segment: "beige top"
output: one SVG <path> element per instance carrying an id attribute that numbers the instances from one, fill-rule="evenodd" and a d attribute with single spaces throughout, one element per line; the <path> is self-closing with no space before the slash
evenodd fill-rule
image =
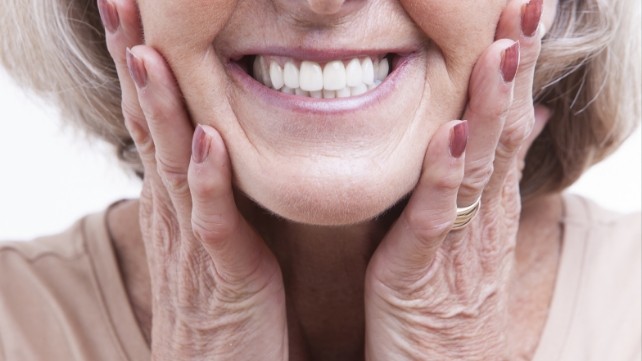
<path id="1" fill-rule="evenodd" d="M 138 326 L 126 295 L 108 233 L 104 213 L 86 216 L 64 233 L 30 242 L 4 243 L 0 245 L 0 360 L 5 361 L 150 360 L 150 352 Z M 589 201 L 576 196 L 565 196 L 565 229 L 561 261 L 548 321 L 534 361 L 606 361 L 640 361 L 642 356 L 642 279 L 641 214 L 624 216 L 605 211 Z"/>

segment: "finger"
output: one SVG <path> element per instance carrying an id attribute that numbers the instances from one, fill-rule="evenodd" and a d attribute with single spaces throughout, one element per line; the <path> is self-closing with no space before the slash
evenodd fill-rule
<path id="1" fill-rule="evenodd" d="M 127 58 L 130 70 L 138 92 L 138 99 L 149 131 L 154 143 L 156 170 L 162 181 L 176 210 L 182 224 L 188 224 L 191 207 L 191 199 L 187 179 L 187 174 L 191 153 L 191 145 L 193 133 L 192 124 L 183 104 L 181 94 L 172 73 L 163 58 L 153 49 L 147 46 L 138 45 L 127 52 Z"/>
<path id="2" fill-rule="evenodd" d="M 529 1 L 519 0 L 512 0 L 501 16 L 496 35 L 520 42 L 520 51 L 521 55 L 520 64 L 515 81 L 515 100 L 511 107 L 511 115 L 510 119 L 517 123 L 525 114 L 532 120 L 532 103 L 533 80 L 535 68 L 539 55 L 541 47 L 541 39 L 544 33 L 543 25 L 540 22 L 542 14 L 542 4 L 543 0 L 533 0 Z"/>
<path id="3" fill-rule="evenodd" d="M 381 273 L 375 276 L 384 282 L 398 281 L 405 275 L 422 274 L 430 266 L 437 250 L 452 227 L 455 216 L 457 193 L 463 176 L 465 159 L 464 152 L 467 147 L 468 133 L 467 121 L 452 121 L 440 127 L 430 142 L 424 162 L 421 178 L 406 207 L 378 248 L 370 263 L 372 268 Z"/>
<path id="4" fill-rule="evenodd" d="M 488 188 L 490 192 L 499 192 L 503 187 L 505 177 L 516 165 L 516 160 L 520 149 L 524 144 L 533 130 L 534 121 L 533 94 L 533 84 L 535 68 L 541 47 L 541 39 L 543 35 L 543 29 L 540 23 L 542 12 L 542 0 L 530 0 L 530 2 L 518 1 L 512 1 L 502 15 L 498 29 L 498 35 L 518 40 L 521 45 L 521 53 L 522 57 L 519 70 L 516 75 L 514 95 L 515 97 L 508 114 L 507 121 L 501 134 L 495 157 L 495 172 Z"/>
<path id="5" fill-rule="evenodd" d="M 470 129 L 470 136 L 466 160 L 465 175 L 458 196 L 458 206 L 463 207 L 471 205 L 479 198 L 487 184 L 493 172 L 493 162 L 495 155 L 495 151 L 512 99 L 514 79 L 519 64 L 520 54 L 520 48 L 519 43 L 506 39 L 496 41 L 484 52 L 475 66 L 471 78 L 469 88 L 469 101 L 463 117 L 468 120 Z"/>
<path id="6" fill-rule="evenodd" d="M 133 83 L 128 70 L 126 58 L 126 49 L 134 46 L 143 42 L 142 29 L 138 12 L 135 2 L 131 0 L 98 0 L 97 2 L 101 18 L 105 28 L 105 33 L 107 48 L 115 64 L 121 89 L 122 99 L 122 108 L 126 123 L 129 129 L 129 122 L 134 121 L 140 126 L 144 125 L 142 119 L 143 115 L 138 102 L 136 89 Z"/>
<path id="7" fill-rule="evenodd" d="M 262 269 L 278 269 L 278 267 L 267 267 L 266 260 L 276 262 L 265 244 L 247 223 L 238 210 L 233 195 L 231 166 L 225 145 L 219 133 L 209 126 L 198 126 L 194 134 L 192 157 L 189 169 L 189 186 L 192 192 L 193 207 L 191 219 L 193 233 L 206 249 L 213 261 L 218 277 L 229 286 L 243 284 L 245 290 L 250 292 L 261 287 L 266 282 L 255 282 L 258 275 L 264 280 L 271 277 L 256 271 Z"/>

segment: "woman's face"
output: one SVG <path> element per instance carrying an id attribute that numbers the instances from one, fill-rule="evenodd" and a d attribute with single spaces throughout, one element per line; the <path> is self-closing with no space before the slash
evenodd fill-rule
<path id="1" fill-rule="evenodd" d="M 146 41 L 163 54 L 174 72 L 195 122 L 213 126 L 223 135 L 233 164 L 236 186 L 263 207 L 287 219 L 314 224 L 346 224 L 367 220 L 383 212 L 412 190 L 418 179 L 427 145 L 437 127 L 450 120 L 460 118 L 466 100 L 468 80 L 476 59 L 493 40 L 497 22 L 507 0 L 346 0 L 139 0 Z M 290 94 L 295 88 L 276 90 L 283 83 L 299 86 L 298 94 Z M 320 94 L 335 99 L 317 99 Z M 389 74 L 385 72 L 385 61 L 389 64 Z"/>

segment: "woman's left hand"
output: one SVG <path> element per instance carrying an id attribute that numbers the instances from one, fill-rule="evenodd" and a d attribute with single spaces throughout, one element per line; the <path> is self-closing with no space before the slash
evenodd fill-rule
<path id="1" fill-rule="evenodd" d="M 365 305 L 366 309 L 366 360 L 496 360 L 507 359 L 506 332 L 508 317 L 508 283 L 513 261 L 520 210 L 519 182 L 521 175 L 521 147 L 528 147 L 534 136 L 529 137 L 535 121 L 532 93 L 534 68 L 540 49 L 542 32 L 538 31 L 542 0 L 531 0 L 529 6 L 522 0 L 511 0 L 502 14 L 495 41 L 478 59 L 469 84 L 469 102 L 464 114 L 467 123 L 449 122 L 437 130 L 428 147 L 420 180 L 402 214 L 381 243 L 370 262 L 366 277 Z M 481 207 L 476 217 L 462 230 L 451 230 L 456 214 L 456 205 L 463 207 L 473 204 L 481 196 Z M 521 63 L 516 73 L 518 62 L 521 48 Z M 471 137 L 467 143 L 468 127 Z M 541 121 L 536 127 L 544 127 Z"/>

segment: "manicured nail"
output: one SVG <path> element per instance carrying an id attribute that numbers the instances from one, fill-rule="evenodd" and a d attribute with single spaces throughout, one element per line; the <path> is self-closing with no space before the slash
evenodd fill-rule
<path id="1" fill-rule="evenodd" d="M 542 14 L 542 10 L 543 0 L 530 0 L 528 3 L 522 6 L 521 24 L 522 32 L 525 36 L 530 37 L 536 33 L 540 20 Z"/>
<path id="2" fill-rule="evenodd" d="M 98 0 L 98 8 L 101 19 L 104 26 L 111 34 L 116 31 L 120 25 L 119 18 L 116 6 L 107 0 Z"/>
<path id="3" fill-rule="evenodd" d="M 210 143 L 202 126 L 198 125 L 196 128 L 193 138 L 192 149 L 192 155 L 194 162 L 199 163 L 203 163 L 209 154 L 210 148 Z"/>
<path id="4" fill-rule="evenodd" d="M 464 152 L 466 148 L 468 140 L 468 128 L 467 121 L 463 120 L 452 128 L 449 147 L 451 156 L 455 158 L 460 158 Z"/>
<path id="5" fill-rule="evenodd" d="M 500 67 L 503 79 L 507 83 L 512 82 L 516 75 L 518 68 L 520 60 L 520 46 L 519 42 L 515 42 L 514 44 L 507 48 L 503 51 L 502 56 Z"/>
<path id="6" fill-rule="evenodd" d="M 129 48 L 127 48 L 126 53 L 126 58 L 129 71 L 130 75 L 136 84 L 138 88 L 144 88 L 147 84 L 147 73 L 143 62 L 140 58 L 133 54 Z"/>

